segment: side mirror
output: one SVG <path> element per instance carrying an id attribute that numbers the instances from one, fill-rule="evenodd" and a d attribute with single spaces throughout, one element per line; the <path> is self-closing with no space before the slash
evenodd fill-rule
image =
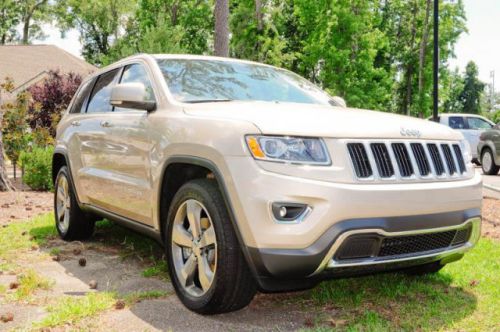
<path id="1" fill-rule="evenodd" d="M 110 104 L 116 107 L 128 108 L 133 109 L 141 110 L 152 111 L 156 109 L 156 102 L 146 100 L 147 96 L 145 85 L 141 83 L 124 83 L 122 84 L 117 84 L 112 88 L 111 93 Z"/>
<path id="2" fill-rule="evenodd" d="M 338 96 L 333 96 L 331 99 L 335 105 L 336 106 L 342 107 L 345 108 L 347 107 L 346 101 L 342 98 Z"/>

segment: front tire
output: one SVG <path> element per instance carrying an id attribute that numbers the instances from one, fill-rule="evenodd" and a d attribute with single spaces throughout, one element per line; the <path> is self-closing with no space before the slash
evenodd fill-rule
<path id="1" fill-rule="evenodd" d="M 66 241 L 81 240 L 87 239 L 92 236 L 95 226 L 95 219 L 83 212 L 79 206 L 70 181 L 69 172 L 66 166 L 63 166 L 59 171 L 55 182 L 54 195 L 54 211 L 56 228 L 61 238 Z"/>
<path id="2" fill-rule="evenodd" d="M 485 148 L 482 153 L 481 158 L 481 162 L 483 173 L 489 175 L 494 175 L 498 174 L 500 167 L 496 165 L 495 164 L 495 159 L 492 152 L 490 148 Z"/>
<path id="3" fill-rule="evenodd" d="M 168 215 L 165 236 L 165 246 L 170 276 L 176 292 L 179 298 L 188 309 L 201 314 L 216 314 L 238 310 L 248 305 L 256 293 L 256 284 L 247 265 L 229 217 L 225 203 L 215 181 L 206 179 L 197 179 L 189 182 L 181 187 L 174 197 Z"/>

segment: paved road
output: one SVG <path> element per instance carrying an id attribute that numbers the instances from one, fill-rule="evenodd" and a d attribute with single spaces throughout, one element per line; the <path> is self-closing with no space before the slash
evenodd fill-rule
<path id="1" fill-rule="evenodd" d="M 493 176 L 487 175 L 483 175 L 483 192 L 484 196 L 492 197 L 498 199 L 500 199 L 500 174 L 498 175 Z M 482 174 L 482 172 L 480 168 L 476 168 L 476 172 Z"/>

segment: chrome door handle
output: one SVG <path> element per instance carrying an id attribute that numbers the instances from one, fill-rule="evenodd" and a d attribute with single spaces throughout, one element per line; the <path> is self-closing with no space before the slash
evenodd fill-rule
<path id="1" fill-rule="evenodd" d="M 80 124 L 80 121 L 74 120 L 76 121 L 72 121 L 71 124 L 73 126 L 80 126 L 81 122 Z"/>
<path id="2" fill-rule="evenodd" d="M 111 123 L 107 121 L 103 121 L 99 124 L 103 127 L 111 127 Z"/>

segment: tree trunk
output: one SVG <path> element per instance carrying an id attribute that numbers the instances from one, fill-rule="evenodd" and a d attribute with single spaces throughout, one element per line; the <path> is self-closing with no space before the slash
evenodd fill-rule
<path id="1" fill-rule="evenodd" d="M 257 22 L 257 29 L 260 34 L 263 30 L 263 21 L 262 4 L 262 0 L 255 0 L 255 14 Z"/>
<path id="2" fill-rule="evenodd" d="M 32 16 L 28 15 L 24 18 L 23 23 L 23 29 L 22 44 L 28 44 L 29 40 L 29 29 L 31 18 L 31 17 Z"/>
<path id="3" fill-rule="evenodd" d="M 214 50 L 216 56 L 229 57 L 229 4 L 228 0 L 216 0 L 215 5 L 215 27 Z"/>
<path id="4" fill-rule="evenodd" d="M 13 191 L 14 189 L 8 178 L 5 166 L 5 161 L 3 151 L 3 145 L 1 137 L 1 131 L 0 133 L 0 192 L 9 191 Z"/>
<path id="5" fill-rule="evenodd" d="M 432 0 L 427 0 L 426 9 L 425 19 L 424 24 L 424 29 L 423 36 L 421 41 L 419 59 L 419 66 L 418 89 L 419 97 L 421 100 L 423 91 L 424 79 L 423 75 L 425 64 L 425 60 L 429 35 L 429 21 L 431 5 Z"/>

